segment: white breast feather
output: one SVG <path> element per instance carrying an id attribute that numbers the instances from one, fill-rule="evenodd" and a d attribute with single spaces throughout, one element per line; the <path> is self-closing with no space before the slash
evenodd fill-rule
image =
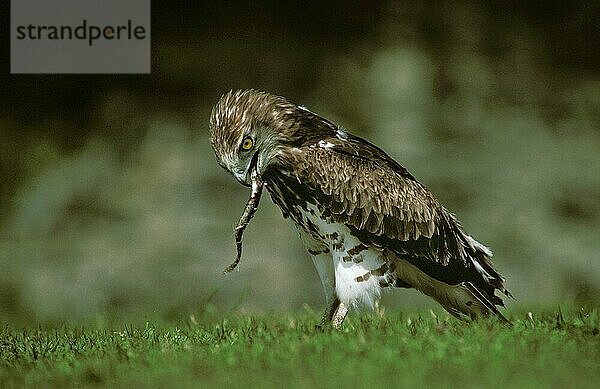
<path id="1" fill-rule="evenodd" d="M 365 307 L 373 309 L 381 293 L 380 280 L 386 276 L 365 276 L 371 271 L 380 268 L 385 262 L 382 252 L 372 248 L 365 249 L 351 259 L 348 252 L 362 243 L 350 233 L 349 228 L 342 224 L 336 223 L 329 223 L 324 220 L 316 207 L 309 205 L 310 212 L 303 212 L 303 217 L 309 220 L 318 228 L 322 243 L 329 249 L 331 258 L 329 266 L 333 267 L 333 272 L 335 276 L 335 290 L 341 302 L 350 307 Z M 306 232 L 299 228 L 301 236 L 309 248 L 314 247 L 315 239 Z M 319 274 L 326 274 L 321 267 Z M 367 278 L 362 281 L 356 279 L 362 277 Z"/>

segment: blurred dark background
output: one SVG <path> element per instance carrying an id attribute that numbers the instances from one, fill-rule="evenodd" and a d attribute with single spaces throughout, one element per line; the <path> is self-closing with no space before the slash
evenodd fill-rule
<path id="1" fill-rule="evenodd" d="M 219 273 L 234 257 L 233 229 L 249 193 L 216 165 L 208 140 L 208 118 L 212 104 L 228 89 L 255 88 L 280 94 L 375 142 L 419 178 L 462 221 L 467 230 L 494 250 L 496 267 L 505 274 L 519 306 L 598 304 L 600 293 L 600 2 L 573 1 L 562 4 L 538 1 L 330 2 L 315 4 L 258 1 L 253 3 L 153 2 L 152 7 L 152 73 L 148 75 L 9 75 L 9 7 L 2 7 L 3 68 L 0 79 L 0 317 L 9 322 L 88 321 L 103 317 L 159 317 L 171 319 L 210 311 L 295 311 L 307 304 L 319 311 L 323 303 L 320 282 L 295 233 L 267 197 L 247 232 L 241 272 L 225 276 Z M 385 297 L 386 306 L 409 310 L 436 305 L 412 292 L 400 291 Z"/>

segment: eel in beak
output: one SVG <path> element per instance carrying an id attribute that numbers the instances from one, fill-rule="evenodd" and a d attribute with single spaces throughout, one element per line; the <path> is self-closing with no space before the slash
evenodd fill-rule
<path id="1" fill-rule="evenodd" d="M 250 175 L 251 181 L 251 188 L 252 188 L 250 197 L 247 202 L 243 212 L 234 230 L 235 234 L 235 239 L 237 251 L 237 255 L 234 261 L 228 267 L 224 269 L 223 274 L 231 273 L 237 267 L 241 259 L 242 251 L 242 243 L 243 233 L 258 209 L 264 183 L 258 173 L 256 163 L 252 167 Z"/>

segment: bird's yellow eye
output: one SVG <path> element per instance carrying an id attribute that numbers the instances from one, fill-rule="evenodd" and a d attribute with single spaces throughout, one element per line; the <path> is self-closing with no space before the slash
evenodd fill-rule
<path id="1" fill-rule="evenodd" d="M 251 150 L 254 144 L 252 138 L 250 137 L 245 137 L 242 142 L 241 146 L 242 150 L 246 151 Z"/>

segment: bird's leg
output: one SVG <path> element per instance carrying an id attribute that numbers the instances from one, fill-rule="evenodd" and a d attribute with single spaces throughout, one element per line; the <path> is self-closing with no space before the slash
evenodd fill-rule
<path id="1" fill-rule="evenodd" d="M 348 312 L 348 309 L 345 304 L 344 304 L 340 302 L 337 309 L 336 309 L 332 319 L 332 323 L 333 325 L 336 329 L 340 328 Z"/>
<path id="2" fill-rule="evenodd" d="M 323 316 L 319 325 L 319 327 L 324 327 L 331 324 L 337 329 L 341 326 L 348 312 L 348 308 L 341 302 L 337 296 L 333 296 L 331 300 L 325 310 Z"/>
<path id="3" fill-rule="evenodd" d="M 323 327 L 327 325 L 332 322 L 333 317 L 337 309 L 341 303 L 338 297 L 334 295 L 331 299 L 326 308 L 322 317 L 319 327 Z"/>

